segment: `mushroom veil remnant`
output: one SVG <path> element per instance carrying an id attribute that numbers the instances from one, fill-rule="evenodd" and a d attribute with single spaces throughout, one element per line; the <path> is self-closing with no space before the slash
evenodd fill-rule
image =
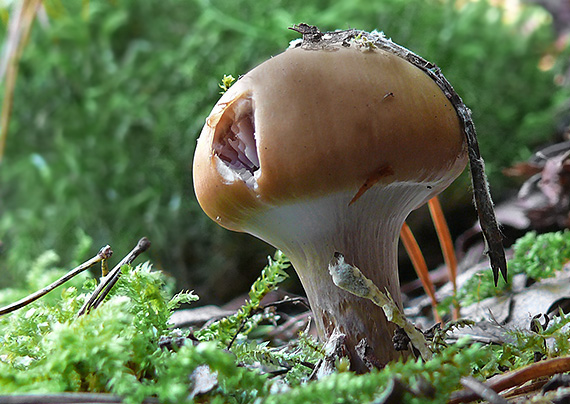
<path id="1" fill-rule="evenodd" d="M 356 352 L 363 343 L 371 349 L 379 365 L 399 357 L 392 344 L 394 326 L 386 321 L 382 310 L 369 301 L 350 294 L 334 285 L 328 271 L 328 264 L 336 253 L 341 253 L 347 262 L 356 266 L 383 291 L 387 290 L 401 307 L 397 262 L 397 251 L 399 232 L 408 214 L 445 189 L 464 169 L 468 160 L 465 134 L 454 105 L 431 77 L 406 59 L 377 45 L 386 39 L 380 34 L 353 30 L 324 33 L 315 30 L 281 54 L 266 61 L 242 77 L 222 96 L 208 117 L 197 144 L 193 166 L 193 178 L 198 201 L 208 216 L 228 229 L 252 234 L 280 249 L 290 258 L 307 294 L 321 338 L 326 339 L 336 331 L 346 335 L 345 347 L 355 369 L 364 367 Z"/>

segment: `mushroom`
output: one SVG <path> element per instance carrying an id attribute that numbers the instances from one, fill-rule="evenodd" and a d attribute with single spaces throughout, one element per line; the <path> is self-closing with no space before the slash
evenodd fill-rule
<path id="1" fill-rule="evenodd" d="M 345 334 L 345 347 L 354 369 L 363 369 L 362 355 L 357 353 L 362 344 L 370 349 L 379 365 L 399 357 L 391 342 L 395 326 L 387 322 L 382 310 L 369 301 L 353 295 L 334 285 L 328 271 L 329 261 L 339 252 L 347 262 L 357 267 L 383 291 L 387 290 L 401 308 L 397 260 L 399 232 L 408 214 L 445 189 L 465 168 L 467 161 L 465 134 L 454 106 L 441 89 L 425 72 L 400 56 L 374 46 L 360 30 L 358 35 L 322 34 L 311 40 L 293 45 L 283 53 L 264 62 L 239 79 L 220 99 L 208 117 L 198 141 L 193 164 L 194 187 L 199 203 L 208 216 L 227 229 L 251 234 L 282 250 L 290 259 L 303 285 L 312 309 L 319 336 L 325 340 L 335 333 Z"/>

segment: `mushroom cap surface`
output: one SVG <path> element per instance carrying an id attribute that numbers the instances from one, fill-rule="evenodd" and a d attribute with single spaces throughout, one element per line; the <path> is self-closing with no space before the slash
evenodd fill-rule
<path id="1" fill-rule="evenodd" d="M 329 49 L 312 50 L 299 47 L 291 48 L 261 64 L 239 79 L 220 99 L 207 119 L 197 144 L 193 166 L 194 187 L 199 203 L 208 216 L 226 228 L 238 231 L 247 231 L 247 223 L 258 211 L 282 205 L 344 192 L 354 196 L 346 202 L 357 207 L 361 195 L 396 182 L 421 184 L 430 190 L 428 199 L 441 191 L 464 170 L 467 161 L 465 136 L 454 107 L 434 81 L 418 68 L 400 57 L 379 49 L 359 49 L 353 44 L 348 47 L 339 46 Z"/>

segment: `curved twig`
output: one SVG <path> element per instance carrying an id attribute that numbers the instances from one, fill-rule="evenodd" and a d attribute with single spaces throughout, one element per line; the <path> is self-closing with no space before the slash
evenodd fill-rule
<path id="1" fill-rule="evenodd" d="M 500 392 L 509 388 L 521 385 L 529 381 L 542 377 L 549 377 L 559 373 L 570 372 L 570 357 L 561 357 L 538 362 L 523 368 L 490 378 L 484 385 L 496 392 Z M 452 394 L 451 398 L 448 404 L 468 403 L 479 399 L 480 397 L 470 391 L 462 390 Z"/>
<path id="2" fill-rule="evenodd" d="M 27 305 L 40 298 L 85 270 L 91 267 L 97 263 L 107 259 L 112 255 L 111 247 L 107 245 L 100 250 L 97 255 L 79 266 L 73 269 L 65 275 L 51 284 L 36 292 L 18 301 L 4 307 L 0 308 L 0 316 L 17 310 Z"/>
<path id="3" fill-rule="evenodd" d="M 95 290 L 90 297 L 84 304 L 78 313 L 78 317 L 97 307 L 107 295 L 111 289 L 116 283 L 120 275 L 121 266 L 130 264 L 143 252 L 149 248 L 151 243 L 146 237 L 142 237 L 138 242 L 131 252 L 126 256 L 109 272 L 107 276 L 103 277 L 100 284 Z"/>
<path id="4" fill-rule="evenodd" d="M 0 402 L 6 404 L 89 404 L 124 403 L 124 398 L 115 395 L 100 393 L 52 393 L 50 394 L 30 394 L 8 395 L 0 395 Z M 157 404 L 160 402 L 155 398 L 147 398 L 142 401 L 143 404 Z"/>
<path id="5" fill-rule="evenodd" d="M 494 276 L 495 284 L 497 283 L 500 272 L 505 280 L 507 279 L 507 268 L 501 233 L 497 222 L 485 172 L 484 163 L 480 153 L 475 127 L 472 119 L 471 112 L 442 73 L 438 66 L 417 55 L 411 51 L 391 41 L 381 32 L 374 31 L 370 33 L 364 31 L 352 29 L 340 31 L 322 33 L 317 27 L 304 24 L 300 24 L 291 28 L 303 35 L 303 42 L 293 42 L 292 45 L 312 49 L 326 48 L 331 45 L 349 45 L 351 41 L 364 49 L 372 49 L 377 48 L 396 55 L 404 59 L 426 73 L 440 88 L 455 108 L 466 137 L 475 205 L 484 237 L 487 245 L 487 250 Z"/>

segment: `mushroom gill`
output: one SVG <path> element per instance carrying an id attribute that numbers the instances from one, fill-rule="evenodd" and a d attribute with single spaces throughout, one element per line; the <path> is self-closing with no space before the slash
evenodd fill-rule
<path id="1" fill-rule="evenodd" d="M 225 177 L 229 179 L 237 177 L 245 183 L 250 189 L 257 189 L 257 179 L 260 174 L 260 166 L 256 143 L 253 107 L 251 98 L 247 97 L 242 97 L 228 105 L 221 118 L 216 130 L 213 147 L 214 156 L 218 157 L 222 164 L 218 164 L 218 168 Z M 228 178 L 228 168 L 233 175 Z"/>

